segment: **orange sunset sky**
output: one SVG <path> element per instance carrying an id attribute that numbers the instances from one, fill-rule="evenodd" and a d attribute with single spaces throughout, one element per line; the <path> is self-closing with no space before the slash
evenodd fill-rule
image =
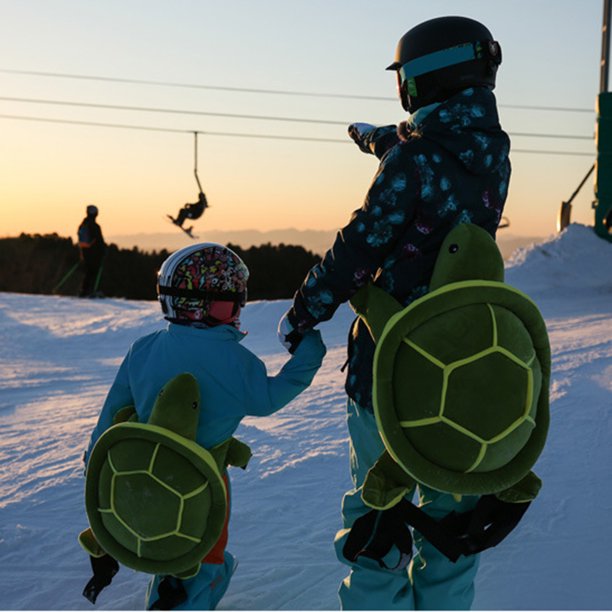
<path id="1" fill-rule="evenodd" d="M 198 197 L 193 172 L 193 130 L 205 132 L 199 137 L 199 175 L 211 206 L 196 227 L 221 230 L 298 228 L 330 230 L 344 225 L 361 203 L 377 166 L 376 158 L 362 154 L 346 137 L 346 126 L 354 120 L 386 125 L 406 118 L 396 98 L 394 74 L 385 71 L 400 36 L 419 21 L 446 14 L 463 14 L 483 21 L 502 45 L 503 59 L 496 90 L 502 125 L 511 134 L 513 173 L 506 210 L 513 234 L 539 236 L 554 233 L 558 206 L 572 193 L 594 161 L 595 100 L 598 91 L 602 4 L 599 0 L 465 1 L 244 0 L 206 1 L 108 0 L 102 3 L 61 0 L 0 1 L 0 236 L 53 232 L 72 237 L 88 203 L 97 204 L 105 236 L 173 231 L 164 216 Z M 317 120 L 322 123 L 82 107 L 73 103 Z M 590 179 L 575 202 L 573 220 L 592 225 L 593 183 Z M 161 128 L 169 132 L 44 122 L 39 119 Z M 335 142 L 263 139 L 253 135 L 330 139 Z M 206 86 L 210 88 L 144 84 L 131 81 L 151 81 Z M 339 94 L 348 97 L 292 95 L 296 92 Z M 288 93 L 235 91 L 221 88 L 272 90 Z M 206 132 L 234 133 L 248 136 L 211 135 Z"/>

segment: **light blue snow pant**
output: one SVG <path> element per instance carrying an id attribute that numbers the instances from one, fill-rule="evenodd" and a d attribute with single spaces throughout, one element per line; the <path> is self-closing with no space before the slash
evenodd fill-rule
<path id="1" fill-rule="evenodd" d="M 182 581 L 187 594 L 187 599 L 174 610 L 214 610 L 217 605 L 227 590 L 234 568 L 234 557 L 225 550 L 223 564 L 215 564 L 205 563 L 201 564 L 200 570 L 196 576 Z M 157 589 L 161 576 L 157 575 L 150 580 L 146 596 L 146 610 L 150 609 L 151 604 L 158 599 Z"/>
<path id="2" fill-rule="evenodd" d="M 351 570 L 340 586 L 339 593 L 342 610 L 469 610 L 474 598 L 474 581 L 478 566 L 479 556 L 460 557 L 456 563 L 451 562 L 418 533 L 414 530 L 415 555 L 407 570 L 396 571 L 381 568 L 377 561 L 362 557 L 355 563 L 351 563 L 343 556 L 342 551 L 349 529 L 356 519 L 370 511 L 361 498 L 361 489 L 367 472 L 383 451 L 384 447 L 376 426 L 374 415 L 348 398 L 348 426 L 350 437 L 350 464 L 354 488 L 344 495 L 342 507 L 344 529 L 337 533 L 335 543 L 336 553 L 340 561 L 350 566 Z M 463 496 L 459 502 L 451 495 L 441 493 L 424 486 L 419 486 L 419 504 L 425 512 L 437 519 L 453 511 L 464 512 L 473 508 L 479 497 L 473 496 Z M 399 559 L 399 551 L 394 547 L 385 558 L 386 564 L 392 568 Z"/>

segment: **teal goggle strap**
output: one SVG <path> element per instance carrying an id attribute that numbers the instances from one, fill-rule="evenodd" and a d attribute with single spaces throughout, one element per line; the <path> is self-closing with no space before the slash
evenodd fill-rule
<path id="1" fill-rule="evenodd" d="M 465 62 L 477 59 L 488 59 L 497 65 L 501 63 L 501 46 L 495 41 L 467 43 L 434 52 L 414 59 L 402 65 L 399 70 L 402 81 L 414 78 L 424 74 Z"/>

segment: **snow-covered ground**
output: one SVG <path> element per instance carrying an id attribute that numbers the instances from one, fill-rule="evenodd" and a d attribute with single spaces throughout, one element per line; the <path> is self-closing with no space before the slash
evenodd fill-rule
<path id="1" fill-rule="evenodd" d="M 75 539 L 86 523 L 83 505 L 82 452 L 117 367 L 133 340 L 164 325 L 156 303 L 113 299 L 84 301 L 71 298 L 0 293 L 0 609 L 91 609 L 81 592 L 90 575 L 89 562 Z M 612 609 L 612 245 L 596 237 L 590 228 L 573 224 L 560 236 L 519 253 L 508 266 L 507 281 L 530 294 L 539 304 L 547 321 L 553 350 L 551 428 L 548 444 L 536 467 L 545 487 L 517 530 L 498 548 L 483 554 L 477 585 L 476 609 Z M 329 351 L 312 387 L 273 417 L 245 420 L 237 434 L 253 448 L 255 456 L 247 471 L 233 470 L 233 514 L 229 547 L 241 561 L 220 609 L 338 610 L 336 590 L 346 570 L 336 559 L 331 542 L 338 527 L 341 496 L 349 486 L 344 384 L 345 336 L 352 316 L 345 306 L 321 329 Z M 274 373 L 286 357 L 275 336 L 276 323 L 289 301 L 249 303 L 242 324 L 250 332 L 245 344 L 262 357 Z M 99 609 L 141 609 L 147 576 L 122 567 L 114 582 L 98 599 Z"/>

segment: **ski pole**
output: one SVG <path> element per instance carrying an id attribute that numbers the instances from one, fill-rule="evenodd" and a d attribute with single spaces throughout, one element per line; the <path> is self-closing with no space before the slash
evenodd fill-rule
<path id="1" fill-rule="evenodd" d="M 71 276 L 74 273 L 81 262 L 79 260 L 72 266 L 56 286 L 52 289 L 52 293 L 56 293 L 56 292 Z"/>
<path id="2" fill-rule="evenodd" d="M 100 284 L 101 277 L 103 270 L 108 251 L 105 248 L 96 277 L 93 290 L 94 296 L 97 292 Z"/>
<path id="3" fill-rule="evenodd" d="M 101 278 L 101 276 L 103 269 L 103 261 L 100 265 L 96 278 L 93 291 L 94 295 L 97 293 Z"/>

